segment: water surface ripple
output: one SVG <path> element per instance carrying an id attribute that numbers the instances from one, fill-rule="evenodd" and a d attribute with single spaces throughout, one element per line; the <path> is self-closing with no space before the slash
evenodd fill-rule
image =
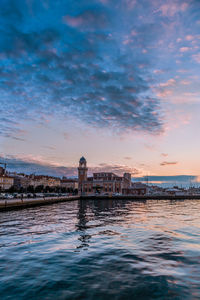
<path id="1" fill-rule="evenodd" d="M 144 201 L 138 202 L 107 199 L 107 200 L 76 201 L 0 213 L 0 299 L 96 299 L 200 299 L 200 201 Z"/>

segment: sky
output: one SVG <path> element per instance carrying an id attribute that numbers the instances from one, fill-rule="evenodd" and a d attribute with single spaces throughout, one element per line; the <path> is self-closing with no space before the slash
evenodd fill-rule
<path id="1" fill-rule="evenodd" d="M 87 158 L 89 173 L 96 171 L 112 171 L 118 174 L 129 172 L 135 177 L 153 176 L 154 180 L 174 180 L 172 176 L 176 176 L 177 181 L 184 179 L 198 182 L 200 177 L 199 135 L 200 121 L 200 0 L 178 0 L 69 0 L 0 0 L 0 161 L 8 163 L 8 170 L 30 173 L 49 174 L 59 176 L 76 176 L 79 158 L 83 155 Z"/>

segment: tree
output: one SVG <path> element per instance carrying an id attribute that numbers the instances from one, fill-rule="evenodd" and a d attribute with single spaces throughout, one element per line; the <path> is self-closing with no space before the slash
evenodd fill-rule
<path id="1" fill-rule="evenodd" d="M 12 193 L 17 192 L 17 189 L 13 184 L 8 190 L 9 193 Z"/>
<path id="2" fill-rule="evenodd" d="M 45 194 L 46 193 L 50 192 L 50 187 L 48 186 L 47 185 L 44 189 Z"/>
<path id="3" fill-rule="evenodd" d="M 67 191 L 66 187 L 61 187 L 61 191 L 62 193 L 66 193 L 66 189 Z"/>
<path id="4" fill-rule="evenodd" d="M 24 192 L 24 188 L 22 187 L 20 187 L 19 192 L 22 193 Z"/>
<path id="5" fill-rule="evenodd" d="M 32 193 L 36 192 L 35 191 L 35 190 L 33 185 L 29 185 L 27 188 L 27 192 Z"/>
<path id="6" fill-rule="evenodd" d="M 55 186 L 57 187 L 54 189 L 56 189 L 56 193 L 60 193 L 61 190 L 59 186 Z"/>
<path id="7" fill-rule="evenodd" d="M 37 187 L 36 185 L 35 191 L 36 193 L 40 193 L 43 192 L 44 188 L 44 186 L 42 185 L 38 185 Z"/>

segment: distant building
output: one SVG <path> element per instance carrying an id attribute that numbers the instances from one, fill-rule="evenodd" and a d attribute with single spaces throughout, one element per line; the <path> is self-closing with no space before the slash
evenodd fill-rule
<path id="1" fill-rule="evenodd" d="M 7 190 L 14 185 L 14 178 L 6 175 L 4 175 L 2 176 L 1 174 L 0 179 L 0 190 L 2 191 Z"/>
<path id="2" fill-rule="evenodd" d="M 2 167 L 0 167 L 0 190 L 3 191 L 7 190 L 14 185 L 14 178 L 7 174 L 6 169 Z M 6 168 L 6 165 L 5 166 Z"/>
<path id="3" fill-rule="evenodd" d="M 30 175 L 30 185 L 34 187 L 40 186 L 47 187 L 47 186 L 52 187 L 60 186 L 60 178 L 50 176 L 40 175 Z"/>
<path id="4" fill-rule="evenodd" d="M 65 187 L 67 189 L 74 189 L 72 190 L 78 189 L 78 180 L 76 179 L 71 179 L 63 178 L 62 180 L 61 178 L 60 185 L 61 187 Z"/>
<path id="5" fill-rule="evenodd" d="M 104 172 L 94 173 L 92 177 L 87 177 L 87 171 L 88 171 L 86 158 L 82 157 L 81 158 L 79 162 L 78 173 L 78 188 L 79 194 L 86 195 L 97 194 L 95 193 L 102 194 L 109 194 L 118 193 L 122 194 L 123 190 L 131 187 L 131 174 L 125 172 L 123 176 L 119 176 L 111 172 Z"/>
<path id="6" fill-rule="evenodd" d="M 21 174 L 13 174 L 14 182 L 14 186 L 18 189 L 22 188 L 26 188 L 31 185 L 31 179 L 29 175 Z"/>
<path id="7" fill-rule="evenodd" d="M 171 195 L 182 196 L 188 194 L 186 193 L 188 192 L 183 189 L 176 187 L 172 187 L 174 188 L 165 189 L 165 193 L 169 195 Z"/>

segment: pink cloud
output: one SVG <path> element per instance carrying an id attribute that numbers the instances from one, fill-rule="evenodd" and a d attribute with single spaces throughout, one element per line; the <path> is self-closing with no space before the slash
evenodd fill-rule
<path id="1" fill-rule="evenodd" d="M 171 0 L 169 3 L 166 3 L 162 5 L 161 6 L 158 10 L 159 11 L 160 11 L 163 16 L 169 17 L 173 17 L 176 13 L 180 12 L 184 12 L 188 7 L 188 3 L 185 2 L 181 4 L 172 2 Z"/>
<path id="2" fill-rule="evenodd" d="M 184 126 L 188 125 L 192 119 L 192 114 L 179 109 L 175 109 L 174 107 L 173 111 L 173 115 L 171 110 L 170 108 L 167 112 L 166 110 L 166 117 L 167 123 L 165 130 L 167 132 L 172 131 L 181 127 Z M 180 105 L 179 107 L 181 107 Z"/>
<path id="3" fill-rule="evenodd" d="M 125 0 L 125 4 L 126 6 L 129 10 L 133 9 L 136 4 L 137 4 L 137 0 Z"/>
<path id="4" fill-rule="evenodd" d="M 180 69 L 178 70 L 177 71 L 177 72 L 182 73 L 187 73 L 189 71 L 185 69 Z"/>
<path id="5" fill-rule="evenodd" d="M 157 93 L 157 97 L 161 98 L 165 98 L 172 95 L 172 90 L 165 90 Z"/>
<path id="6" fill-rule="evenodd" d="M 188 35 L 184 38 L 188 41 L 192 41 L 195 37 L 191 35 Z"/>
<path id="7" fill-rule="evenodd" d="M 161 153 L 161 156 L 166 157 L 169 155 L 166 153 Z"/>
<path id="8" fill-rule="evenodd" d="M 183 53 L 184 52 L 186 52 L 190 50 L 190 48 L 188 47 L 182 47 L 178 50 Z"/>
<path id="9" fill-rule="evenodd" d="M 191 84 L 191 82 L 187 80 L 183 80 L 179 82 L 183 85 L 187 85 Z"/>
<path id="10" fill-rule="evenodd" d="M 165 72 L 162 70 L 157 70 L 157 69 L 152 72 L 155 74 L 163 74 Z"/>
<path id="11" fill-rule="evenodd" d="M 132 41 L 131 39 L 127 39 L 123 41 L 124 46 L 125 45 L 127 45 L 133 42 Z"/>
<path id="12" fill-rule="evenodd" d="M 63 22 L 72 27 L 78 28 L 82 30 L 86 29 L 88 30 L 92 30 L 95 28 L 104 28 L 107 23 L 106 15 L 105 15 L 101 13 L 97 14 L 89 10 L 84 12 L 83 13 L 76 16 L 73 16 L 67 15 L 63 17 Z"/>
<path id="13" fill-rule="evenodd" d="M 131 31 L 131 36 L 137 36 L 139 34 L 134 30 Z"/>
<path id="14" fill-rule="evenodd" d="M 169 79 L 168 81 L 164 83 L 160 83 L 160 87 L 165 87 L 174 86 L 176 82 L 174 79 Z"/>
<path id="15" fill-rule="evenodd" d="M 65 22 L 72 27 L 77 27 L 81 26 L 84 22 L 84 19 L 80 16 L 77 17 L 65 16 L 64 19 Z"/>
<path id="16" fill-rule="evenodd" d="M 179 163 L 177 162 L 169 162 L 165 161 L 159 164 L 162 166 L 164 166 L 175 165 Z"/>
<path id="17" fill-rule="evenodd" d="M 179 94 L 178 96 L 173 96 L 170 98 L 170 102 L 176 104 L 192 103 L 196 103 L 199 102 L 199 97 L 197 93 L 190 93 L 186 92 L 186 93 Z M 188 117 L 183 117 L 186 119 L 184 120 L 188 120 L 191 118 L 187 116 Z"/>

